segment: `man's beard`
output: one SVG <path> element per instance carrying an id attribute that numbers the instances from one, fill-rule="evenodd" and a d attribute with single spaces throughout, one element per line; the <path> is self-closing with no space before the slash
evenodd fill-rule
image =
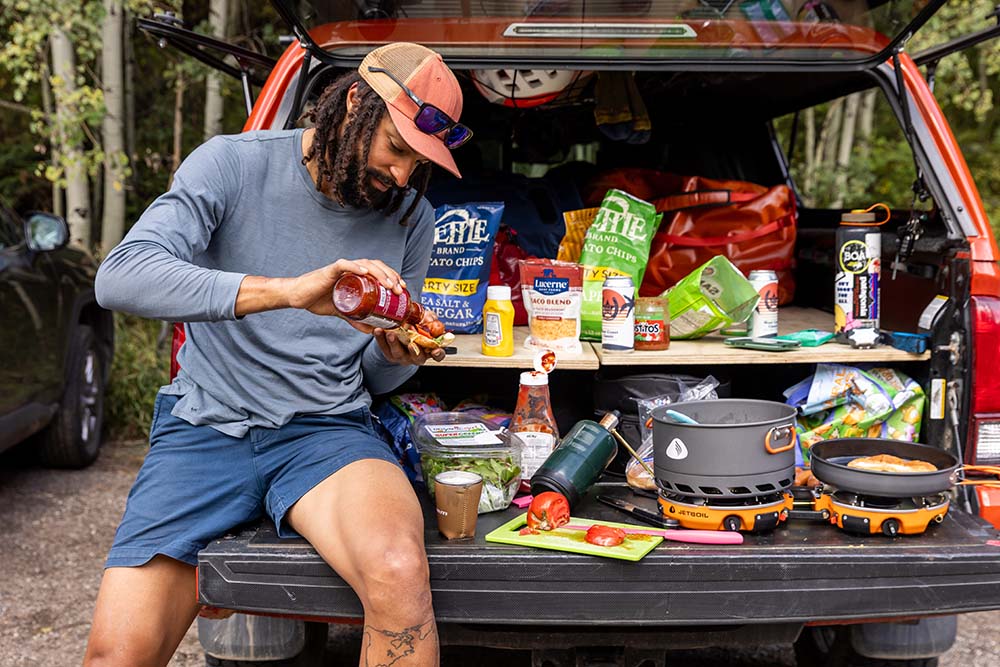
<path id="1" fill-rule="evenodd" d="M 401 189 L 397 186 L 391 177 L 370 167 L 364 169 L 361 190 L 357 187 L 358 174 L 361 169 L 359 157 L 354 157 L 346 168 L 346 177 L 343 183 L 339 184 L 339 193 L 342 200 L 345 205 L 357 208 L 370 208 L 376 210 L 382 210 L 386 208 Z M 377 181 L 389 187 L 386 191 L 379 190 L 371 181 Z"/>

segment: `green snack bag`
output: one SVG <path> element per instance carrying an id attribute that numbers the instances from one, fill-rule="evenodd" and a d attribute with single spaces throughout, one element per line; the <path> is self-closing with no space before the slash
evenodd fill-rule
<path id="1" fill-rule="evenodd" d="M 604 279 L 609 276 L 627 275 L 632 278 L 637 292 L 642 281 L 653 237 L 659 226 L 663 214 L 657 214 L 653 205 L 619 190 L 612 189 L 608 191 L 584 240 L 579 262 L 584 267 L 583 298 L 581 309 L 581 339 L 600 340 L 602 325 L 602 293 Z"/>
<path id="2" fill-rule="evenodd" d="M 671 322 L 670 339 L 690 339 L 702 337 L 713 331 L 749 319 L 760 297 L 756 290 L 737 267 L 724 256 L 719 255 L 713 258 L 686 276 L 666 292 L 669 300 Z"/>

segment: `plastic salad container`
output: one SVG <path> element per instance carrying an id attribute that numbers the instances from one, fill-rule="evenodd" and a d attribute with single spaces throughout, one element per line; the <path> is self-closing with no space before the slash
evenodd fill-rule
<path id="1" fill-rule="evenodd" d="M 419 452 L 423 477 L 432 499 L 435 493 L 434 477 L 439 473 L 450 470 L 460 470 L 474 472 L 482 476 L 484 481 L 478 509 L 479 514 L 505 509 L 509 506 L 520 484 L 522 443 L 517 437 L 504 430 L 496 430 L 495 425 L 460 412 L 443 412 L 422 415 L 411 424 L 411 436 Z"/>

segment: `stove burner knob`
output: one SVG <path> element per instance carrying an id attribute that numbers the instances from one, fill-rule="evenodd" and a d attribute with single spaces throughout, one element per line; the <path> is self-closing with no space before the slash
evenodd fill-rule
<path id="1" fill-rule="evenodd" d="M 742 523 L 740 517 L 733 515 L 731 515 L 726 517 L 723 521 L 723 526 L 725 530 L 733 532 L 739 531 L 741 527 Z"/>
<path id="2" fill-rule="evenodd" d="M 881 529 L 884 534 L 890 537 L 894 537 L 899 534 L 900 526 L 900 522 L 896 519 L 889 518 L 882 523 Z"/>

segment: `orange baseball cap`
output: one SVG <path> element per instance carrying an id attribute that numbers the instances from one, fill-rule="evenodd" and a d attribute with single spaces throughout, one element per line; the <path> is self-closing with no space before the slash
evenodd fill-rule
<path id="1" fill-rule="evenodd" d="M 460 178 L 460 173 L 448 147 L 440 134 L 429 134 L 418 128 L 414 121 L 420 108 L 399 84 L 403 84 L 423 102 L 435 106 L 457 123 L 463 107 L 463 95 L 456 77 L 437 52 L 416 43 L 398 42 L 375 48 L 363 60 L 358 69 L 361 76 L 383 100 L 396 127 L 409 146 L 422 155 Z M 368 68 L 383 69 L 390 73 L 372 71 Z"/>

